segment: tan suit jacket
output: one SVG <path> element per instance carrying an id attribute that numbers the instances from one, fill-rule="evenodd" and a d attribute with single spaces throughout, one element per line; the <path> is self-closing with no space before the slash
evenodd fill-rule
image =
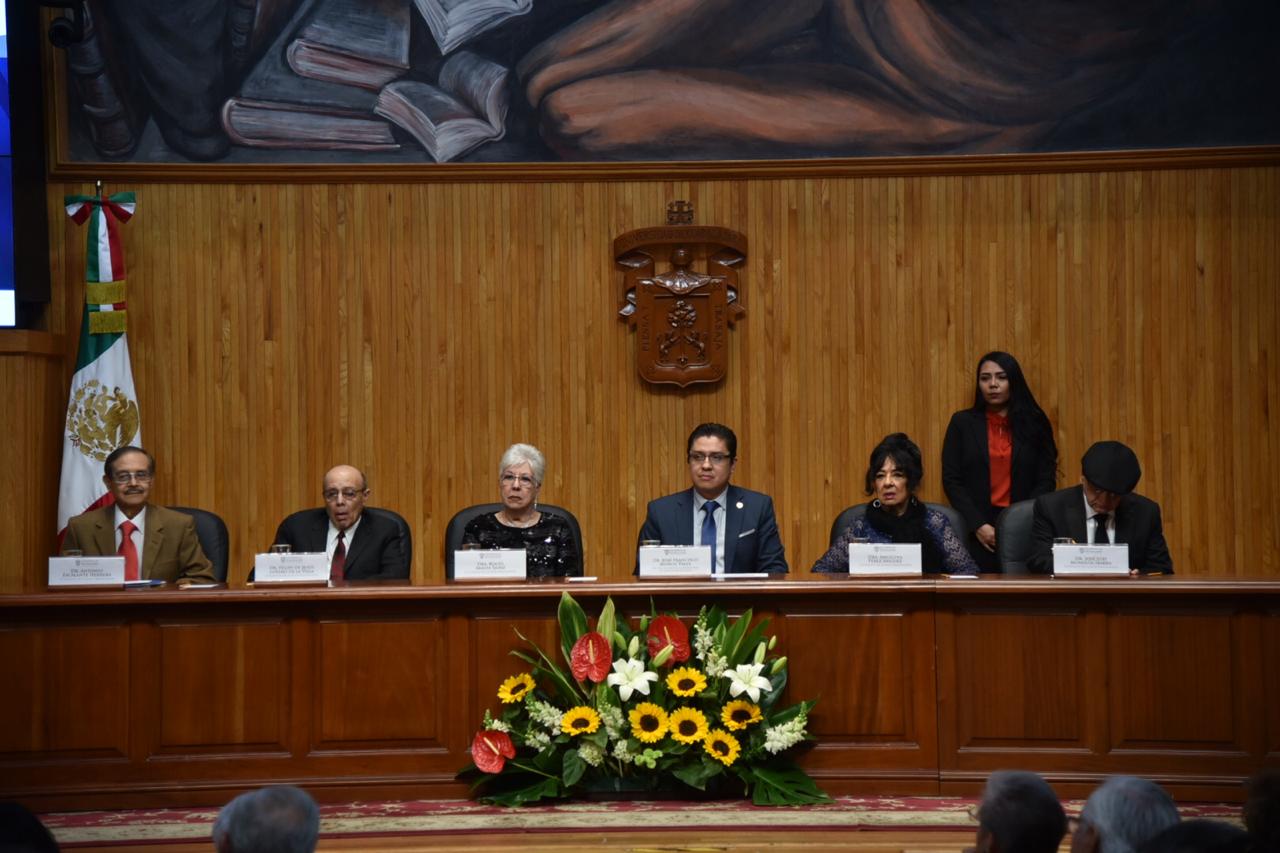
<path id="1" fill-rule="evenodd" d="M 212 566 L 200 547 L 192 516 L 149 503 L 146 512 L 146 526 L 142 557 L 141 576 L 145 579 L 159 579 L 175 583 L 179 579 L 205 583 L 215 582 Z M 69 520 L 62 550 L 81 549 L 86 556 L 103 556 L 116 554 L 114 521 L 115 505 L 109 505 L 83 513 Z"/>

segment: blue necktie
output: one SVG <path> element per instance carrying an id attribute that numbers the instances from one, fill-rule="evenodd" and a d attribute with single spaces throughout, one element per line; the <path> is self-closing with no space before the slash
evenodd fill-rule
<path id="1" fill-rule="evenodd" d="M 702 506 L 705 513 L 701 534 L 701 544 L 710 546 L 711 552 L 711 572 L 716 573 L 716 548 L 717 530 L 714 513 L 718 506 L 717 501 L 709 501 Z"/>

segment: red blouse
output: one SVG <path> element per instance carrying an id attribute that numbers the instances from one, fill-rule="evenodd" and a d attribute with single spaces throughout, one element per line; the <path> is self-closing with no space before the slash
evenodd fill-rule
<path id="1" fill-rule="evenodd" d="M 987 417 L 988 446 L 990 471 L 991 505 L 998 507 L 1008 507 L 1011 501 L 1012 437 L 1008 417 L 988 412 Z"/>

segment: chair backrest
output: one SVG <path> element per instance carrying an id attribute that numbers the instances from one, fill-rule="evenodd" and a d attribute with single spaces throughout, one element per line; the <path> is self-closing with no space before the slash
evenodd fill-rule
<path id="1" fill-rule="evenodd" d="M 403 517 L 394 511 L 388 509 L 366 506 L 363 511 L 373 517 L 377 517 L 389 521 L 396 526 L 402 550 L 405 557 L 405 563 L 411 571 L 412 563 L 412 536 L 409 526 Z"/>
<path id="2" fill-rule="evenodd" d="M 1002 572 L 1006 574 L 1029 574 L 1028 561 L 1033 548 L 1032 535 L 1034 500 L 1025 500 L 1012 504 L 1001 512 L 996 521 L 997 553 Z"/>
<path id="3" fill-rule="evenodd" d="M 503 508 L 502 503 L 487 503 L 467 507 L 457 512 L 450 520 L 446 528 L 444 545 L 445 553 L 445 578 L 451 580 L 454 576 L 454 555 L 461 547 L 466 524 L 478 516 L 495 513 Z M 569 526 L 584 566 L 583 543 L 579 522 L 574 514 L 559 506 L 540 502 L 537 507 L 565 518 Z"/>
<path id="4" fill-rule="evenodd" d="M 829 545 L 833 545 L 843 532 L 854 524 L 856 520 L 864 516 L 866 511 L 866 503 L 860 503 L 847 508 L 840 513 L 832 524 L 829 539 Z M 963 519 L 959 512 L 945 504 L 926 502 L 925 507 L 941 512 L 946 518 L 955 531 L 957 536 L 963 539 L 965 529 Z"/>
<path id="5" fill-rule="evenodd" d="M 229 552 L 229 538 L 227 526 L 218 515 L 208 510 L 178 506 L 171 506 L 167 508 L 193 517 L 197 535 L 202 551 L 212 564 L 214 576 L 220 582 L 226 582 L 228 570 Z"/>

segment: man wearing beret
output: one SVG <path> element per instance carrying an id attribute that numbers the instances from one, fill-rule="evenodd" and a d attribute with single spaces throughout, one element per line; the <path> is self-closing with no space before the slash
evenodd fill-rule
<path id="1" fill-rule="evenodd" d="M 1083 456 L 1081 484 L 1040 496 L 1035 500 L 1033 522 L 1033 549 L 1028 564 L 1032 573 L 1049 574 L 1053 568 L 1052 546 L 1055 538 L 1068 538 L 1079 544 L 1128 544 L 1131 572 L 1173 574 L 1172 562 L 1163 533 L 1159 504 L 1132 492 L 1142 474 L 1134 450 L 1117 441 L 1101 441 L 1092 445 Z"/>

